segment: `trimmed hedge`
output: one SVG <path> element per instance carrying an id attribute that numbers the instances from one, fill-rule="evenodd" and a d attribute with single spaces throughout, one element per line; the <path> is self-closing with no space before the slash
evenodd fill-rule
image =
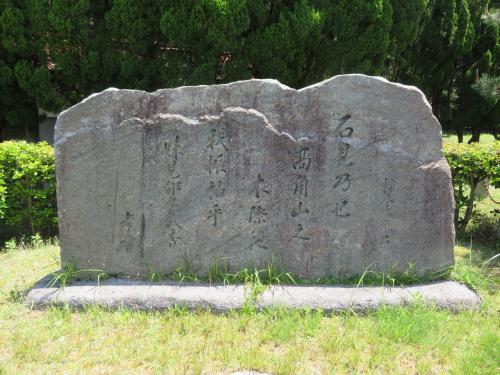
<path id="1" fill-rule="evenodd" d="M 53 147 L 44 142 L 40 143 L 28 143 L 24 141 L 7 141 L 0 144 L 0 244 L 11 238 L 20 238 L 26 235 L 34 235 L 38 233 L 44 237 L 49 237 L 57 234 L 56 184 L 54 153 Z"/>
<path id="2" fill-rule="evenodd" d="M 487 178 L 490 185 L 500 188 L 500 140 L 495 142 L 483 144 L 477 143 L 467 144 L 463 143 L 457 144 L 444 144 L 444 154 L 448 161 L 452 173 L 455 199 L 456 203 L 455 222 L 456 227 L 460 229 L 465 229 L 471 218 L 473 212 L 476 193 L 476 189 L 479 183 Z M 465 208 L 465 211 L 460 209 Z"/>
<path id="3" fill-rule="evenodd" d="M 20 238 L 26 235 L 34 235 L 38 233 L 45 237 L 57 235 L 56 183 L 54 153 L 53 147 L 44 142 L 40 143 L 28 143 L 24 141 L 7 141 L 0 144 L 0 244 L 12 238 Z M 472 217 L 474 206 L 476 188 L 481 181 L 487 179 L 491 185 L 500 188 L 500 141 L 487 144 L 444 144 L 444 153 L 451 168 L 457 208 L 455 218 L 457 228 L 464 229 Z"/>

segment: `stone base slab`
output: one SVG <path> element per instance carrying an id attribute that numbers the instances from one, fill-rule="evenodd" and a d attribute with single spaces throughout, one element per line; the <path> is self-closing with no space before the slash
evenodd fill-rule
<path id="1" fill-rule="evenodd" d="M 112 309 L 125 308 L 136 310 L 163 310 L 178 306 L 186 306 L 189 310 L 209 309 L 213 312 L 221 313 L 242 309 L 250 293 L 249 286 L 239 285 L 192 284 L 172 282 L 150 282 L 131 279 L 122 279 L 114 278 L 98 283 L 94 281 L 78 281 L 63 288 L 47 287 L 49 278 L 44 278 L 27 295 L 26 303 L 34 308 L 43 308 L 52 305 L 67 305 L 75 309 L 80 309 L 90 305 L 97 305 Z M 442 281 L 429 284 L 404 287 L 365 287 L 343 286 L 271 286 L 258 299 L 255 306 L 259 309 L 275 306 L 284 306 L 290 308 L 304 308 L 321 309 L 328 313 L 352 309 L 356 311 L 365 311 L 378 309 L 382 306 L 397 306 L 406 305 L 418 300 L 437 307 L 456 311 L 475 308 L 480 305 L 481 299 L 475 292 L 460 283 L 449 281 Z"/>

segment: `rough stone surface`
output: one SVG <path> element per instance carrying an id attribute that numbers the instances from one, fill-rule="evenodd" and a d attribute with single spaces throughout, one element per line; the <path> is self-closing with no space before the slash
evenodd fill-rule
<path id="1" fill-rule="evenodd" d="M 62 261 L 84 269 L 100 269 L 112 274 L 143 276 L 152 271 L 167 274 L 180 267 L 205 275 L 214 263 L 229 271 L 250 267 L 265 268 L 273 259 L 283 269 L 304 278 L 360 274 L 366 269 L 404 271 L 411 263 L 419 273 L 453 264 L 453 195 L 449 168 L 442 154 L 441 128 L 423 94 L 417 89 L 362 75 L 347 75 L 336 77 L 300 90 L 291 89 L 273 80 L 252 80 L 214 86 L 183 87 L 149 92 L 110 89 L 92 96 L 61 114 L 57 120 L 55 138 Z"/>
<path id="2" fill-rule="evenodd" d="M 243 285 L 232 285 L 228 286 L 201 284 L 152 283 L 128 279 L 111 279 L 99 284 L 94 281 L 81 281 L 61 289 L 46 287 L 48 280 L 43 280 L 30 291 L 27 297 L 28 305 L 38 308 L 54 305 L 68 305 L 76 309 L 91 305 L 99 305 L 113 309 L 122 307 L 140 310 L 162 310 L 181 305 L 191 310 L 201 309 L 209 309 L 213 312 L 222 313 L 242 309 L 248 292 Z M 435 305 L 440 308 L 456 310 L 475 308 L 481 303 L 479 296 L 465 286 L 455 282 L 446 281 L 431 284 L 406 287 L 361 287 L 331 286 L 274 286 L 264 292 L 255 304 L 258 309 L 274 306 L 285 306 L 291 308 L 306 308 L 322 309 L 326 312 L 334 312 L 350 309 L 361 311 L 373 310 L 383 306 L 398 306 L 414 302 L 417 297 L 420 301 Z"/>

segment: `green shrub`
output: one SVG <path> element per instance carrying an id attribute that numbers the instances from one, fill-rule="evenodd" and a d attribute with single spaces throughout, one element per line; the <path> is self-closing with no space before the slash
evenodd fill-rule
<path id="1" fill-rule="evenodd" d="M 452 173 L 456 205 L 455 220 L 456 227 L 460 229 L 465 229 L 471 218 L 473 212 L 477 187 L 480 182 L 488 179 L 489 183 L 497 188 L 500 187 L 500 141 L 484 144 L 477 143 L 467 144 L 462 143 L 458 144 L 444 144 L 444 152 L 450 166 Z"/>
<path id="2" fill-rule="evenodd" d="M 29 143 L 22 141 L 7 141 L 0 144 L 0 244 L 9 239 L 15 237 L 19 238 L 26 235 L 34 235 L 38 233 L 45 237 L 54 236 L 57 232 L 56 186 L 54 154 L 53 147 L 45 143 Z"/>

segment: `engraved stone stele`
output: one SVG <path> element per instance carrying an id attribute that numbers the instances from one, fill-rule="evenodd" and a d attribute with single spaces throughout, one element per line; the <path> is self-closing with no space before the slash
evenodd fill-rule
<path id="1" fill-rule="evenodd" d="M 357 275 L 368 269 L 382 271 L 404 271 L 411 265 L 419 274 L 453 264 L 454 229 L 453 224 L 454 201 L 449 168 L 442 152 L 441 128 L 423 94 L 417 88 L 391 83 L 383 78 L 344 74 L 297 91 L 274 80 L 251 80 L 222 85 L 174 88 L 148 93 L 139 91 L 110 89 L 93 95 L 62 113 L 58 118 L 55 137 L 60 235 L 62 262 L 83 269 L 98 269 L 113 274 L 145 277 L 151 270 L 167 275 L 180 267 L 204 275 L 214 265 L 231 272 L 247 267 L 263 268 L 273 262 L 283 270 L 304 278 Z"/>

